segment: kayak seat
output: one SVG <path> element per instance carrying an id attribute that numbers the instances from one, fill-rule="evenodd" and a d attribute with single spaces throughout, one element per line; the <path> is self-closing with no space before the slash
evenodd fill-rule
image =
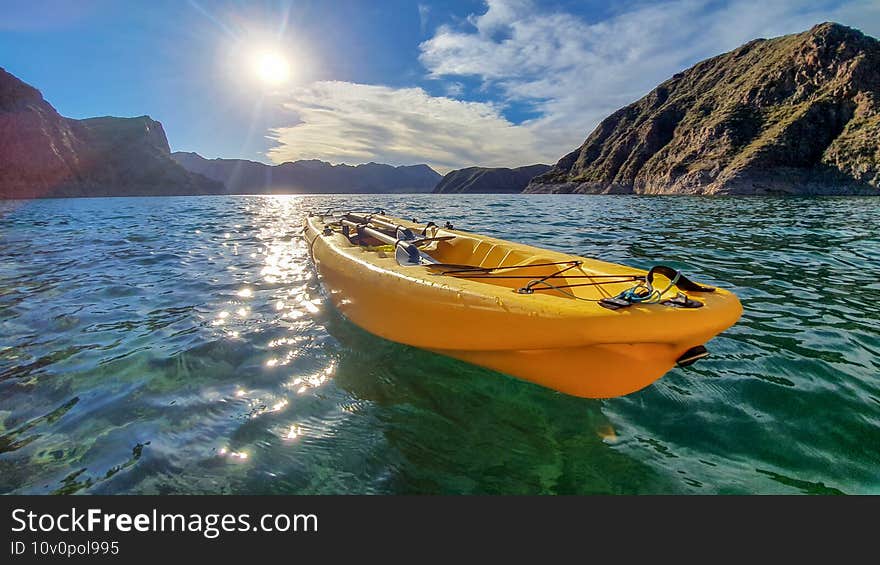
<path id="1" fill-rule="evenodd" d="M 560 261 L 559 257 L 529 254 L 508 245 L 500 244 L 494 241 L 459 235 L 453 240 L 438 242 L 436 248 L 430 251 L 430 255 L 441 264 L 490 268 L 507 267 L 503 270 L 486 273 L 474 273 L 474 278 L 460 272 L 453 276 L 471 279 L 482 283 L 516 290 L 522 287 L 531 279 L 539 279 L 557 272 L 564 267 L 554 263 Z M 576 295 L 584 294 L 596 299 L 605 297 L 609 295 L 601 290 L 584 288 L 573 291 Z M 564 276 L 550 280 L 553 284 L 564 285 L 579 281 L 566 279 Z M 553 295 L 562 298 L 574 299 L 569 295 L 557 292 Z M 571 271 L 571 274 L 581 274 L 583 271 Z M 624 290 L 625 285 L 616 291 Z M 539 264 L 543 266 L 530 267 Z"/>
<path id="2" fill-rule="evenodd" d="M 458 236 L 453 240 L 439 242 L 431 254 L 435 259 L 443 263 L 487 267 L 506 266 L 520 263 L 530 258 L 530 256 L 514 250 L 507 246 L 494 244 L 478 239 Z"/>

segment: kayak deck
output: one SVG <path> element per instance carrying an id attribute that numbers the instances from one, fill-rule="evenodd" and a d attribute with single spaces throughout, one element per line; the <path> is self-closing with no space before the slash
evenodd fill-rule
<path id="1" fill-rule="evenodd" d="M 372 333 L 397 342 L 423 348 L 512 375 L 572 395 L 597 398 L 618 396 L 638 390 L 657 380 L 683 356 L 736 322 L 742 310 L 736 296 L 722 289 L 684 290 L 661 273 L 653 277 L 656 289 L 668 287 L 665 298 L 677 297 L 691 308 L 659 303 L 636 303 L 614 310 L 601 301 L 613 298 L 645 281 L 647 271 L 447 228 L 429 227 L 392 217 L 375 215 L 365 218 L 380 225 L 354 233 L 335 216 L 311 216 L 305 219 L 305 234 L 314 263 L 333 304 L 348 319 Z M 418 247 L 425 264 L 402 264 L 388 240 L 388 224 L 424 240 Z"/>

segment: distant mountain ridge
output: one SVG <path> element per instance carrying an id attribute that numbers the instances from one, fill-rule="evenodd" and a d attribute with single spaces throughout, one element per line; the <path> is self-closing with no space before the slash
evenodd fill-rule
<path id="1" fill-rule="evenodd" d="M 427 165 L 395 166 L 384 164 L 370 163 L 353 166 L 344 164 L 336 165 L 317 160 L 303 160 L 272 165 L 241 159 L 207 159 L 194 152 L 176 152 L 171 155 L 179 164 L 188 170 L 224 184 L 226 192 L 241 194 L 306 193 L 387 193 L 430 192 L 442 177 Z"/>
<path id="2" fill-rule="evenodd" d="M 207 194 L 312 192 L 317 193 L 384 193 L 429 192 L 442 177 L 427 165 L 395 166 L 372 163 L 356 166 L 331 164 L 320 161 L 300 161 L 273 166 L 242 160 L 207 160 L 193 153 L 172 153 L 162 124 L 148 116 L 130 118 L 100 117 L 78 120 L 63 117 L 46 101 L 38 90 L 0 68 L 0 198 L 34 198 L 57 197 L 199 195 Z"/>
<path id="3" fill-rule="evenodd" d="M 742 194 L 880 194 L 880 41 L 836 23 L 823 23 L 801 34 L 752 41 L 730 52 L 699 63 L 667 80 L 641 99 L 621 109 L 602 121 L 579 148 L 562 158 L 550 171 L 532 180 L 525 191 L 533 193 Z"/>
<path id="4" fill-rule="evenodd" d="M 38 90 L 0 68 L 0 198 L 33 198 L 50 197 L 206 194 L 222 192 L 221 184 L 185 170 L 171 159 L 169 145 L 161 124 L 147 116 L 128 118 L 103 117 L 78 120 L 63 117 L 46 101 Z"/>
<path id="5" fill-rule="evenodd" d="M 551 165 L 537 164 L 515 168 L 497 168 L 471 167 L 451 171 L 444 176 L 434 189 L 433 193 L 521 193 L 531 180 L 536 176 L 549 170 Z"/>

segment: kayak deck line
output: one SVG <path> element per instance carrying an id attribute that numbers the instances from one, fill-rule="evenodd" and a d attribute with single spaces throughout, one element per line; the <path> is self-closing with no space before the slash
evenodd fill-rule
<path id="1" fill-rule="evenodd" d="M 743 309 L 733 293 L 693 282 L 671 267 L 657 266 L 647 271 L 439 226 L 431 222 L 423 224 L 383 214 L 339 214 L 309 215 L 304 222 L 304 232 L 315 267 L 332 303 L 348 320 L 381 337 L 480 365 L 572 395 L 596 398 L 619 396 L 646 387 L 676 365 L 685 366 L 708 355 L 703 344 L 735 323 Z"/>

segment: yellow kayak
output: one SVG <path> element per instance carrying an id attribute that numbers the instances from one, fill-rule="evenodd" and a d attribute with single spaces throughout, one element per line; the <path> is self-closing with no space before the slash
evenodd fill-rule
<path id="1" fill-rule="evenodd" d="M 677 365 L 687 365 L 707 355 L 703 344 L 736 322 L 743 311 L 738 298 L 730 292 L 695 283 L 673 269 L 659 266 L 646 271 L 457 230 L 450 225 L 419 224 L 382 214 L 308 215 L 303 231 L 316 269 L 335 307 L 350 321 L 378 336 L 473 363 L 571 395 L 594 398 L 621 396 L 646 387 Z"/>

